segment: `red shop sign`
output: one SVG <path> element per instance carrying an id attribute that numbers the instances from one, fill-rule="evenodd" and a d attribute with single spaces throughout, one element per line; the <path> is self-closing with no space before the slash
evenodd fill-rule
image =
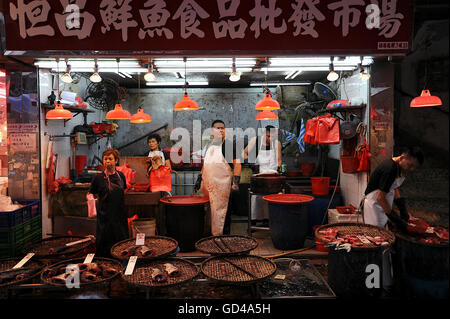
<path id="1" fill-rule="evenodd" d="M 155 54 L 205 53 L 212 54 L 234 53 L 335 54 L 404 54 L 408 51 L 412 34 L 412 14 L 411 0 L 138 0 L 2 0 L 6 26 L 6 49 L 12 51 L 34 51 L 57 50 L 84 51 L 143 51 Z"/>

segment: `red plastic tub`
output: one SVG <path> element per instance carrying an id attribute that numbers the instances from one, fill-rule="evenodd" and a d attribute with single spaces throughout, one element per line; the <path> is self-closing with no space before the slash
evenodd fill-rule
<path id="1" fill-rule="evenodd" d="M 330 177 L 311 177 L 311 179 L 312 191 L 313 195 L 320 195 L 325 196 L 329 194 L 329 191 Z"/>
<path id="2" fill-rule="evenodd" d="M 310 176 L 310 175 L 314 169 L 315 165 L 315 163 L 313 162 L 303 162 L 299 165 L 301 165 L 301 171 L 303 176 L 306 177 Z"/>
<path id="3" fill-rule="evenodd" d="M 264 196 L 263 197 L 264 200 L 270 203 L 276 204 L 293 205 L 302 204 L 306 204 L 314 200 L 314 197 L 308 195 L 294 194 L 273 194 Z"/>
<path id="4" fill-rule="evenodd" d="M 165 204 L 175 206 L 188 206 L 201 205 L 205 204 L 209 202 L 209 197 L 190 195 L 184 195 L 182 196 L 170 196 L 161 198 L 160 201 Z"/>
<path id="5" fill-rule="evenodd" d="M 315 242 L 316 250 L 323 252 L 328 252 L 328 247 L 326 247 L 324 242 L 317 238 L 316 235 L 315 236 Z M 317 226 L 313 226 L 313 230 L 314 234 L 315 234 L 317 228 L 318 228 L 323 225 L 315 225 Z"/>
<path id="6" fill-rule="evenodd" d="M 345 156 L 341 155 L 342 171 L 347 174 L 356 173 L 359 166 L 359 161 L 357 157 L 351 156 Z"/>

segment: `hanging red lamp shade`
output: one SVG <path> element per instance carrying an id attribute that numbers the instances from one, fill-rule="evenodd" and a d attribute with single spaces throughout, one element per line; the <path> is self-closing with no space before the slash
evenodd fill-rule
<path id="1" fill-rule="evenodd" d="M 266 93 L 264 99 L 260 100 L 255 106 L 255 110 L 266 111 L 270 111 L 280 109 L 280 107 L 279 103 L 275 100 L 273 100 L 270 93 Z"/>
<path id="2" fill-rule="evenodd" d="M 122 108 L 121 104 L 116 104 L 114 110 L 109 111 L 106 115 L 105 119 L 108 120 L 124 120 L 129 119 L 131 118 L 131 114 L 127 111 Z"/>
<path id="3" fill-rule="evenodd" d="M 145 113 L 142 108 L 139 108 L 136 114 L 133 114 L 130 119 L 130 123 L 147 123 L 152 121 L 152 119 L 150 115 Z"/>
<path id="4" fill-rule="evenodd" d="M 68 110 L 64 109 L 61 103 L 57 102 L 55 104 L 55 108 L 51 110 L 46 113 L 46 119 L 72 119 L 73 117 L 73 113 Z"/>
<path id="5" fill-rule="evenodd" d="M 410 106 L 411 107 L 423 107 L 438 106 L 442 105 L 442 102 L 440 98 L 436 96 L 432 96 L 429 91 L 430 90 L 422 90 L 421 96 L 415 98 L 411 101 Z"/>
<path id="6" fill-rule="evenodd" d="M 194 101 L 190 99 L 189 95 L 186 93 L 185 92 L 183 99 L 179 101 L 175 104 L 174 109 L 176 111 L 196 110 L 198 110 L 199 108 L 198 104 Z"/>
<path id="7" fill-rule="evenodd" d="M 270 111 L 261 111 L 263 112 L 259 112 L 256 117 L 256 120 L 270 120 L 277 119 L 277 115 L 274 113 Z"/>

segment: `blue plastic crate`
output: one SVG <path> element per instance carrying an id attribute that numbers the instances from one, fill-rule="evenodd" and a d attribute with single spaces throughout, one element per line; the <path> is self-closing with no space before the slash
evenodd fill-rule
<path id="1" fill-rule="evenodd" d="M 19 204 L 26 205 L 16 210 L 8 212 L 0 212 L 0 228 L 9 228 L 17 226 L 31 219 L 36 216 L 41 215 L 41 206 L 39 200 L 34 200 L 32 201 L 19 201 L 18 200 Z"/>

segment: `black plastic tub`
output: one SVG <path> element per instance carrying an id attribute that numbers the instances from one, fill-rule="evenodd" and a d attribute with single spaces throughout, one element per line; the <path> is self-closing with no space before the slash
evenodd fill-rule
<path id="1" fill-rule="evenodd" d="M 205 213 L 204 205 L 210 201 L 207 197 L 195 196 L 173 196 L 171 197 L 165 197 L 159 200 L 166 205 L 166 224 L 167 236 L 176 239 L 179 244 L 180 251 L 185 252 L 196 251 L 195 243 L 202 238 L 204 233 Z"/>

